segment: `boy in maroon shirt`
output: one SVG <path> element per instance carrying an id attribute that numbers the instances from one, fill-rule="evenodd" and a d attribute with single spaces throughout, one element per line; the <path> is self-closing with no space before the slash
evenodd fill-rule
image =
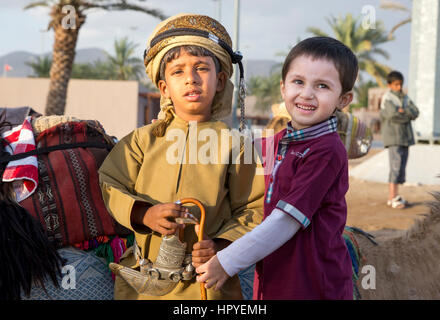
<path id="1" fill-rule="evenodd" d="M 287 128 L 270 138 L 263 140 L 263 152 L 268 144 L 273 144 L 274 154 L 263 154 L 266 170 L 266 184 L 264 221 L 252 231 L 219 252 L 205 264 L 197 268 L 199 282 L 205 282 L 207 288 L 214 286 L 218 290 L 228 278 L 257 261 L 254 288 L 254 299 L 353 299 L 353 292 L 351 260 L 342 235 L 346 221 L 347 211 L 345 196 L 348 189 L 348 160 L 346 150 L 336 131 L 337 121 L 334 112 L 347 106 L 353 99 L 352 89 L 358 73 L 358 62 L 352 51 L 339 41 L 326 37 L 314 37 L 302 41 L 294 47 L 286 58 L 282 69 L 281 91 L 287 109 L 292 119 Z"/>

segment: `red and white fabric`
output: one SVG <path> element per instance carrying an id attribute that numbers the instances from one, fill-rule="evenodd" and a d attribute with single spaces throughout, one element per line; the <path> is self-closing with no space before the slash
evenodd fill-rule
<path id="1" fill-rule="evenodd" d="M 38 165 L 37 156 L 30 156 L 22 159 L 9 162 L 3 174 L 2 181 L 5 182 L 12 182 L 16 196 L 17 203 L 27 198 L 34 192 L 37 187 L 38 181 Z M 23 124 L 15 127 L 10 130 L 3 133 L 2 135 L 4 146 L 6 151 L 13 155 L 30 151 L 36 149 L 35 140 L 32 129 L 31 120 L 30 116 L 24 120 Z"/>

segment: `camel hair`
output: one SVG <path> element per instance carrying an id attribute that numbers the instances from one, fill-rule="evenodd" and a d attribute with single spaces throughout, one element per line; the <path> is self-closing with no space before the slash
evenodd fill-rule
<path id="1" fill-rule="evenodd" d="M 440 245 L 440 192 L 432 192 L 433 201 L 425 202 L 430 211 L 424 219 L 418 221 L 400 237 L 385 240 L 375 245 L 365 237 L 359 235 L 355 235 L 364 258 L 361 262 L 358 285 L 362 299 L 368 299 L 381 300 L 385 299 L 402 300 L 435 299 L 440 299 Z"/>

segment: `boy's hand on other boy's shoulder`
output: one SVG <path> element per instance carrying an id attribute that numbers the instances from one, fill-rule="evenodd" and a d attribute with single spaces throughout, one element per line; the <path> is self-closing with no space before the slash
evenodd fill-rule
<path id="1" fill-rule="evenodd" d="M 197 281 L 201 283 L 205 283 L 205 288 L 209 289 L 210 288 L 215 285 L 214 290 L 219 290 L 228 279 L 229 275 L 225 271 L 219 261 L 217 255 L 215 255 L 206 263 L 197 268 L 196 267 L 196 271 L 199 275 L 196 277 Z"/>
<path id="2" fill-rule="evenodd" d="M 143 218 L 143 224 L 151 229 L 164 235 L 170 235 L 175 234 L 178 229 L 184 228 L 184 225 L 176 223 L 175 220 L 176 218 L 185 216 L 186 208 L 178 204 L 174 203 L 164 203 L 155 205 L 149 208 Z"/>
<path id="3" fill-rule="evenodd" d="M 400 113 L 404 113 L 404 109 L 400 107 L 398 109 L 399 114 Z"/>
<path id="4" fill-rule="evenodd" d="M 192 265 L 196 268 L 209 261 L 216 253 L 229 245 L 230 241 L 223 239 L 214 239 L 216 240 L 211 239 L 204 234 L 203 236 L 203 240 L 198 242 L 193 245 L 192 258 Z M 197 225 L 195 227 L 195 231 L 198 235 L 201 226 Z"/>

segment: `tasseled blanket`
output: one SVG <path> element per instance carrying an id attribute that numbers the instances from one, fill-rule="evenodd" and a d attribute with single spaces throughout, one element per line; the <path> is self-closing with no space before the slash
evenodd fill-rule
<path id="1" fill-rule="evenodd" d="M 112 262 L 119 263 L 121 257 L 125 252 L 128 248 L 132 246 L 134 242 L 134 235 L 133 233 L 124 238 L 117 236 L 100 236 L 94 239 L 75 244 L 74 247 L 83 250 L 88 251 L 93 250 L 95 254 L 99 257 L 106 259 L 107 265 Z M 112 272 L 112 274 L 113 281 L 116 278 Z"/>
<path id="2" fill-rule="evenodd" d="M 0 300 L 21 299 L 21 292 L 28 296 L 33 285 L 38 283 L 45 289 L 44 282 L 50 280 L 58 287 L 57 277 L 64 262 L 61 258 L 56 248 L 75 245 L 84 250 L 91 249 L 95 250 L 96 255 L 104 258 L 109 262 L 119 262 L 120 258 L 133 241 L 133 234 L 115 221 L 108 213 L 103 202 L 98 182 L 97 170 L 114 143 L 105 133 L 100 124 L 95 121 L 64 122 L 40 133 L 36 139 L 37 149 L 29 151 L 25 148 L 13 156 L 4 149 L 16 143 L 12 140 L 0 139 L 0 177 L 2 177 L 8 164 L 13 163 L 20 154 L 24 159 L 32 154 L 35 159 L 34 151 L 38 151 L 38 187 L 28 188 L 27 197 L 18 204 L 16 200 L 18 194 L 13 192 L 11 183 L 1 183 L 0 188 L 0 281 Z M 6 127 L 11 127 L 3 112 L 0 116 L 0 127 L 2 133 Z M 30 132 L 29 123 L 25 121 L 26 127 L 20 132 Z M 52 151 L 52 147 L 59 148 Z"/>
<path id="3" fill-rule="evenodd" d="M 354 233 L 367 237 L 373 244 L 377 245 L 377 243 L 373 240 L 374 236 L 363 231 L 363 230 L 353 227 L 346 226 L 343 233 L 343 237 L 345 241 L 347 248 L 349 252 L 352 263 L 352 267 L 353 293 L 353 299 L 357 300 L 361 299 L 361 295 L 358 287 L 359 273 L 360 263 L 365 264 L 366 260 L 362 254 L 358 243 L 354 235 Z"/>

